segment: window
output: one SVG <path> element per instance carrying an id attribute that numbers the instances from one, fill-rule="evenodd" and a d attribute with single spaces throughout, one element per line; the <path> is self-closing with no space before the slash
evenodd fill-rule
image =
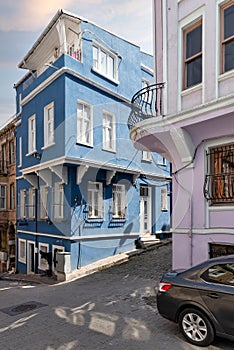
<path id="1" fill-rule="evenodd" d="M 28 215 L 29 219 L 34 219 L 35 217 L 35 213 L 36 197 L 36 192 L 35 188 L 29 188 L 28 195 Z"/>
<path id="2" fill-rule="evenodd" d="M 209 269 L 204 272 L 201 276 L 204 280 L 210 283 L 215 283 L 219 284 L 226 285 L 234 286 L 234 264 L 230 263 L 219 263 L 221 264 L 211 266 Z"/>
<path id="3" fill-rule="evenodd" d="M 183 77 L 184 82 L 183 85 L 184 89 L 191 87 L 202 82 L 202 22 L 201 20 L 184 30 L 184 79 Z"/>
<path id="4" fill-rule="evenodd" d="M 0 185 L 0 210 L 5 210 L 6 208 L 6 187 L 7 189 L 6 185 Z"/>
<path id="5" fill-rule="evenodd" d="M 115 123 L 115 117 L 113 114 L 104 111 L 103 114 L 103 149 L 110 151 L 114 151 L 116 150 L 116 146 Z"/>
<path id="6" fill-rule="evenodd" d="M 93 69 L 97 71 L 101 74 L 111 79 L 116 80 L 118 79 L 117 72 L 117 55 L 108 50 L 96 43 L 93 46 Z"/>
<path id="7" fill-rule="evenodd" d="M 102 183 L 96 182 L 89 182 L 88 185 L 88 207 L 89 205 L 88 216 L 90 218 L 102 218 L 102 202 L 103 198 L 102 189 Z"/>
<path id="8" fill-rule="evenodd" d="M 167 188 L 162 188 L 161 191 L 161 210 L 164 211 L 168 211 L 168 197 Z"/>
<path id="9" fill-rule="evenodd" d="M 15 147 L 14 140 L 11 140 L 9 143 L 9 156 L 10 164 L 13 164 L 15 161 Z"/>
<path id="10" fill-rule="evenodd" d="M 93 142 L 93 121 L 92 110 L 91 106 L 85 103 L 79 101 L 78 103 L 78 107 L 77 134 L 77 142 L 85 145 L 92 146 Z"/>
<path id="11" fill-rule="evenodd" d="M 6 174 L 7 172 L 7 168 L 6 153 L 6 143 L 5 143 L 3 144 L 2 145 L 1 149 L 2 153 L 1 168 L 3 174 Z"/>
<path id="12" fill-rule="evenodd" d="M 26 240 L 22 239 L 19 239 L 18 244 L 18 258 L 19 262 L 26 263 Z"/>
<path id="13" fill-rule="evenodd" d="M 11 184 L 10 185 L 10 209 L 13 210 L 15 209 L 15 184 L 13 183 Z"/>
<path id="14" fill-rule="evenodd" d="M 157 164 L 159 165 L 166 166 L 167 164 L 167 162 L 165 158 L 158 154 L 157 157 Z"/>
<path id="15" fill-rule="evenodd" d="M 120 185 L 115 184 L 117 185 L 113 185 L 112 192 L 113 214 L 113 218 L 125 218 L 125 185 Z"/>
<path id="16" fill-rule="evenodd" d="M 25 189 L 21 189 L 20 192 L 20 218 L 22 219 L 26 218 L 26 191 Z"/>
<path id="17" fill-rule="evenodd" d="M 19 162 L 18 167 L 21 167 L 22 165 L 22 137 L 19 137 L 19 150 L 18 153 L 19 151 L 18 157 L 19 155 Z"/>
<path id="18" fill-rule="evenodd" d="M 152 153 L 148 151 L 142 151 L 142 159 L 143 161 L 152 162 Z"/>
<path id="19" fill-rule="evenodd" d="M 140 196 L 143 197 L 148 197 L 149 195 L 149 190 L 148 186 L 140 186 Z"/>
<path id="20" fill-rule="evenodd" d="M 45 257 L 45 253 L 48 253 L 49 249 L 49 245 L 47 244 L 39 243 L 39 269 L 44 270 L 44 271 L 48 269 L 49 268 L 48 263 Z"/>
<path id="21" fill-rule="evenodd" d="M 47 219 L 48 217 L 48 187 L 46 186 L 42 186 L 40 189 L 40 218 L 43 219 Z"/>
<path id="22" fill-rule="evenodd" d="M 222 145 L 215 147 L 210 148 L 206 154 L 207 162 L 207 173 L 205 177 L 204 192 L 205 198 L 211 201 L 211 205 L 234 203 L 234 144 L 227 145 Z"/>
<path id="23" fill-rule="evenodd" d="M 52 102 L 44 108 L 44 146 L 46 147 L 52 145 L 54 142 L 54 103 Z"/>
<path id="24" fill-rule="evenodd" d="M 63 218 L 64 200 L 64 187 L 62 183 L 55 183 L 54 190 L 54 218 L 57 219 L 61 219 Z"/>
<path id="25" fill-rule="evenodd" d="M 36 117 L 35 115 L 28 119 L 28 152 L 29 154 L 35 152 L 36 150 Z"/>
<path id="26" fill-rule="evenodd" d="M 221 41 L 220 39 L 221 45 L 221 73 L 227 72 L 228 71 L 234 69 L 234 24 L 233 26 L 234 20 L 234 1 L 232 0 L 227 3 L 223 6 L 221 8 Z"/>

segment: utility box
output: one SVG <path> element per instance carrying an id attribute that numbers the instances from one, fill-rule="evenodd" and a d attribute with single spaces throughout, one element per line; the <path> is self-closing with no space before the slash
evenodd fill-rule
<path id="1" fill-rule="evenodd" d="M 61 273 L 66 274 L 71 272 L 71 266 L 70 257 L 70 253 L 68 252 L 59 252 L 59 250 L 56 254 L 57 263 L 56 264 L 56 269 L 58 273 Z"/>

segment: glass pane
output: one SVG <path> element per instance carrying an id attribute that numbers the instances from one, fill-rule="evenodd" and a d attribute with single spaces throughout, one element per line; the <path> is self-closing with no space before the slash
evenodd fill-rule
<path id="1" fill-rule="evenodd" d="M 95 47 L 93 47 L 93 66 L 94 68 L 98 68 L 98 49 Z"/>
<path id="2" fill-rule="evenodd" d="M 191 31 L 187 33 L 186 48 L 186 58 L 192 57 L 194 55 L 202 51 L 202 24 Z"/>
<path id="3" fill-rule="evenodd" d="M 225 45 L 225 71 L 228 71 L 234 68 L 234 40 Z M 233 26 L 234 28 L 234 25 Z"/>
<path id="4" fill-rule="evenodd" d="M 199 57 L 195 59 L 187 64 L 187 87 L 189 87 L 197 84 L 201 82 L 202 80 L 202 57 Z"/>
<path id="5" fill-rule="evenodd" d="M 114 77 L 114 61 L 113 57 L 109 56 L 108 59 L 108 76 L 112 77 L 113 79 Z"/>
<path id="6" fill-rule="evenodd" d="M 101 51 L 101 71 L 105 74 L 107 74 L 107 56 L 105 52 Z"/>
<path id="7" fill-rule="evenodd" d="M 234 5 L 231 6 L 224 10 L 224 39 L 225 39 L 234 35 L 234 24 L 233 26 L 234 20 Z"/>

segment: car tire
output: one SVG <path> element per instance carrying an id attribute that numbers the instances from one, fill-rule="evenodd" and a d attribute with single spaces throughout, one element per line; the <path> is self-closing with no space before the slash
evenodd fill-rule
<path id="1" fill-rule="evenodd" d="M 204 313 L 194 308 L 189 308 L 182 311 L 179 316 L 179 326 L 182 333 L 185 338 L 191 343 L 198 346 L 207 346 L 213 342 L 215 334 L 212 324 Z"/>

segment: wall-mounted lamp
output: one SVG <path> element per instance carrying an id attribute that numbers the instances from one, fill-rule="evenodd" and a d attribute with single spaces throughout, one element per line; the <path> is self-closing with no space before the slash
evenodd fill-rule
<path id="1" fill-rule="evenodd" d="M 33 157 L 39 160 L 41 159 L 41 154 L 38 153 L 38 152 L 34 152 L 36 153 L 33 153 Z"/>

